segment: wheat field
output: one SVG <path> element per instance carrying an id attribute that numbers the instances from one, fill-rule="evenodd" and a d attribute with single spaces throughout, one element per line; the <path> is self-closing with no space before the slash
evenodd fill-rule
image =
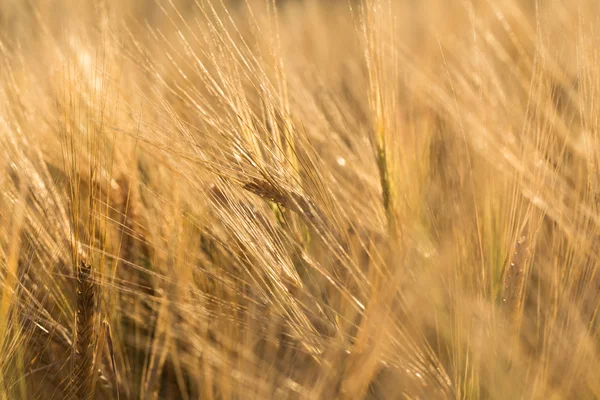
<path id="1" fill-rule="evenodd" d="M 600 399 L 600 1 L 586 0 L 0 0 L 0 400 L 27 399 Z"/>

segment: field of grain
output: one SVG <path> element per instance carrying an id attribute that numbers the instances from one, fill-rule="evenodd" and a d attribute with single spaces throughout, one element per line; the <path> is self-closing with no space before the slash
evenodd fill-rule
<path id="1" fill-rule="evenodd" d="M 0 0 L 0 399 L 223 399 L 382 399 L 600 399 L 600 1 L 586 0 Z"/>

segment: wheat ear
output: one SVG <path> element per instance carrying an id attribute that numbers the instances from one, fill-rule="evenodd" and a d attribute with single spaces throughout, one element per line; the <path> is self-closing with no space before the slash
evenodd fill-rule
<path id="1" fill-rule="evenodd" d="M 96 300 L 92 268 L 83 260 L 79 261 L 77 271 L 77 278 L 76 327 L 74 383 L 76 387 L 77 398 L 82 399 L 88 399 L 93 397 L 94 379 L 94 357 Z"/>

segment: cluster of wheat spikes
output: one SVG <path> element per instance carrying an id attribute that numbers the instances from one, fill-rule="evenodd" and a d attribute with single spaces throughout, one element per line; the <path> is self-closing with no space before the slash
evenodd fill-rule
<path id="1" fill-rule="evenodd" d="M 600 4 L 599 0 L 0 0 L 0 399 L 600 399 Z"/>

